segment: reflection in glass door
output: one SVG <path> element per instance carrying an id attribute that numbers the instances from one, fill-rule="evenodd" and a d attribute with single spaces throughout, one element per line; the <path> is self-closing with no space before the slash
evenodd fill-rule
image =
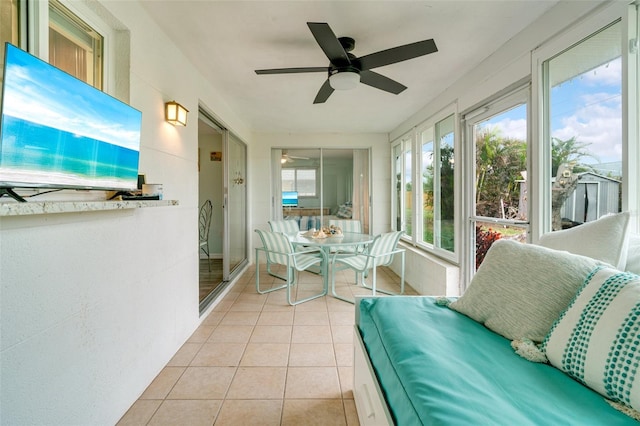
<path id="1" fill-rule="evenodd" d="M 225 255 L 223 259 L 223 277 L 225 281 L 230 281 L 234 275 L 247 261 L 247 213 L 246 208 L 247 202 L 246 179 L 246 145 L 232 134 L 227 131 L 226 146 L 227 157 L 226 155 L 225 200 Z"/>

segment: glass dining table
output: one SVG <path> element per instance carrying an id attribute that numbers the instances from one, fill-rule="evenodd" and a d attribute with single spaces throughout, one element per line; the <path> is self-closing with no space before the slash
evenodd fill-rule
<path id="1" fill-rule="evenodd" d="M 373 242 L 375 236 L 367 234 L 348 232 L 344 232 L 340 235 L 334 235 L 330 234 L 325 238 L 315 238 L 307 234 L 307 232 L 299 232 L 286 234 L 294 247 L 300 246 L 318 248 L 322 251 L 324 259 L 321 274 L 323 277 L 323 283 L 325 291 L 329 294 L 329 262 L 332 252 L 339 251 L 346 248 L 353 248 L 365 246 Z M 332 287 L 331 295 L 342 300 L 346 300 L 337 295 Z"/>

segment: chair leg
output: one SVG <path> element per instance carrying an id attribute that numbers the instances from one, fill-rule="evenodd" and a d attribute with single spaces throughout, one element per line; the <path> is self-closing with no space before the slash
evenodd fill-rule
<path id="1" fill-rule="evenodd" d="M 288 275 L 287 286 L 286 284 L 287 290 L 287 300 L 290 305 L 293 306 L 321 297 L 325 296 L 327 294 L 327 290 L 323 285 L 323 291 L 319 294 L 313 295 L 309 297 L 302 299 L 296 300 L 294 301 L 291 294 L 291 289 L 294 285 L 297 276 L 301 272 L 297 271 L 294 271 L 294 268 L 288 268 L 290 272 Z M 298 290 L 300 290 L 300 286 L 298 286 Z"/>
<path id="2" fill-rule="evenodd" d="M 257 293 L 262 294 L 270 293 L 270 292 L 282 289 L 288 286 L 288 284 L 281 285 L 281 286 L 265 290 L 261 290 L 260 288 L 259 279 L 260 275 L 259 260 L 259 252 L 262 251 L 258 248 L 256 248 L 256 257 L 255 255 L 256 263 L 256 289 Z"/>

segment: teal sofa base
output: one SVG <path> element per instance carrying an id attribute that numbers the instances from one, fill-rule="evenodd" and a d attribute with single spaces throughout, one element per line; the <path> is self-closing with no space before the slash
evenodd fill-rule
<path id="1" fill-rule="evenodd" d="M 354 397 L 361 425 L 397 424 L 402 425 L 469 425 L 474 424 L 515 425 L 639 425 L 636 421 L 611 407 L 603 397 L 550 365 L 530 362 L 517 355 L 512 348 L 509 341 L 462 314 L 436 304 L 434 298 L 419 296 L 398 296 L 360 299 L 356 302 L 354 377 Z"/>

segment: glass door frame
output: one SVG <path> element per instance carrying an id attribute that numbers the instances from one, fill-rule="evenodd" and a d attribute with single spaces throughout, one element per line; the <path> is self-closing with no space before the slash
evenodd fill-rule
<path id="1" fill-rule="evenodd" d="M 248 262 L 248 248 L 249 244 L 247 232 L 248 215 L 247 206 L 247 145 L 240 138 L 226 130 L 223 136 L 223 148 L 224 170 L 223 178 L 224 182 L 224 191 L 223 214 L 224 219 L 223 244 L 223 282 L 231 281 Z M 232 265 L 232 239 L 235 241 L 244 241 L 244 250 L 243 257 L 236 263 Z M 238 238 L 231 238 L 232 234 L 232 225 L 231 221 L 238 217 L 243 219 L 244 226 L 239 227 L 245 235 Z M 235 139 L 240 147 L 243 148 L 242 159 L 231 158 L 231 139 Z M 244 188 L 241 196 L 244 198 L 238 202 L 232 199 L 234 192 L 229 189 L 233 187 Z M 240 215 L 233 214 L 230 209 L 237 204 L 244 208 Z M 241 161 L 238 165 L 244 171 L 236 170 L 236 166 L 231 161 Z"/>

